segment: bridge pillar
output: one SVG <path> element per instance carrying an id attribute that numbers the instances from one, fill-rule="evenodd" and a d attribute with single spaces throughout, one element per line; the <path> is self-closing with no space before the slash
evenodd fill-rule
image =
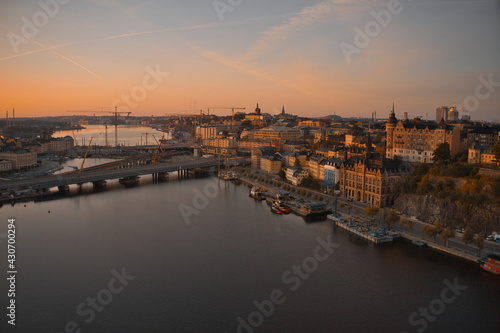
<path id="1" fill-rule="evenodd" d="M 169 180 L 169 176 L 168 172 L 161 172 L 157 174 L 157 180 L 160 182 L 164 181 L 168 181 Z"/>
<path id="2" fill-rule="evenodd" d="M 68 193 L 69 191 L 69 186 L 67 185 L 61 185 L 59 186 L 58 187 L 59 193 Z"/>
<path id="3" fill-rule="evenodd" d="M 97 181 L 94 181 L 93 184 L 93 188 L 96 189 L 102 189 L 106 187 L 106 180 L 101 180 Z"/>

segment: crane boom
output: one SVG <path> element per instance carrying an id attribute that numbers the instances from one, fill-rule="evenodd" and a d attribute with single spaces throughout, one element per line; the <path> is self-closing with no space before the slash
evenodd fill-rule
<path id="1" fill-rule="evenodd" d="M 89 150 L 90 149 L 93 137 L 91 137 L 90 141 L 88 146 L 83 160 L 78 174 L 80 174 L 82 172 L 84 164 L 85 161 Z"/>
<path id="2" fill-rule="evenodd" d="M 115 119 L 115 147 L 118 146 L 117 139 L 118 116 L 120 114 L 126 114 L 128 118 L 128 116 L 132 113 L 129 111 L 118 111 L 118 109 L 115 105 L 114 110 L 115 111 L 109 110 L 110 111 L 106 110 L 105 112 L 104 108 L 101 108 L 101 111 L 83 110 L 69 110 L 66 112 L 79 113 L 102 113 L 113 114 Z"/>
<path id="3" fill-rule="evenodd" d="M 232 110 L 231 130 L 231 132 L 233 131 L 234 123 L 234 110 L 244 110 L 247 108 L 243 107 L 209 107 L 206 109 L 219 109 Z"/>

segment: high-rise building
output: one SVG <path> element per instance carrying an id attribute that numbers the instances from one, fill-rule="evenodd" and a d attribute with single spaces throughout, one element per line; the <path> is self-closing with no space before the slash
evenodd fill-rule
<path id="1" fill-rule="evenodd" d="M 446 106 L 441 106 L 443 107 L 438 107 L 436 110 L 436 122 L 440 122 L 441 119 L 445 119 L 443 120 L 447 122 L 450 109 L 450 108 Z"/>
<path id="2" fill-rule="evenodd" d="M 459 119 L 459 113 L 456 107 L 452 106 L 449 111 L 448 114 L 448 120 L 453 121 L 458 121 Z"/>

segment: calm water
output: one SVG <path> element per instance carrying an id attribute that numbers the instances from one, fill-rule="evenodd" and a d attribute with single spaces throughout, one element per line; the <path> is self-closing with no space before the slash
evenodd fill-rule
<path id="1" fill-rule="evenodd" d="M 73 320 L 83 332 L 238 332 L 239 317 L 244 321 L 239 332 L 414 332 L 425 327 L 425 332 L 500 332 L 500 278 L 479 269 L 476 265 L 451 258 L 401 242 L 390 246 L 376 247 L 351 236 L 328 221 L 309 223 L 294 215 L 280 216 L 272 214 L 266 204 L 250 200 L 246 186 L 225 185 L 212 179 L 193 179 L 154 184 L 145 176 L 138 187 L 125 189 L 116 182 L 109 182 L 106 192 L 92 193 L 91 186 L 84 186 L 79 195 L 73 186 L 70 197 L 48 202 L 7 205 L 0 208 L 2 222 L 0 233 L 6 233 L 7 218 L 17 218 L 17 324 L 14 330 L 7 326 L 3 309 L 0 332 L 64 332 L 65 325 Z M 455 281 L 466 290 L 443 293 L 450 304 L 440 301 L 446 280 Z M 409 322 L 411 314 L 432 305 L 437 315 L 415 315 L 413 327 Z M 330 255 L 319 246 L 318 237 L 326 242 L 329 236 L 336 247 Z M 124 286 L 113 277 L 112 269 L 119 276 L 123 268 L 129 277 Z M 6 271 L 5 238 L 0 238 L 2 245 L 0 269 Z M 6 279 L 1 279 L 2 309 L 6 306 Z M 268 317 L 258 314 L 254 300 L 262 304 Z M 106 304 L 97 302 L 95 311 L 87 301 L 96 298 Z M 268 306 L 272 291 L 277 304 L 272 309 Z M 196 197 L 197 191 L 208 193 L 204 201 Z M 179 207 L 192 214 L 186 221 Z M 306 266 L 294 274 L 293 265 Z M 316 253 L 323 262 L 311 258 Z M 250 320 L 257 328 L 247 326 Z"/>
<path id="2" fill-rule="evenodd" d="M 164 133 L 149 127 L 139 126 L 134 126 L 118 125 L 118 144 L 126 146 L 147 145 L 154 145 L 156 141 L 155 142 L 154 136 L 159 141 Z M 106 146 L 106 131 L 104 125 L 84 125 L 85 129 L 74 131 L 75 136 L 79 145 L 88 145 L 91 138 L 93 138 L 92 143 L 103 146 Z M 108 141 L 110 146 L 115 146 L 115 129 L 114 125 L 108 125 Z M 53 134 L 54 137 L 73 136 L 73 131 L 60 131 Z M 165 133 L 165 138 L 170 139 L 171 138 L 169 134 Z"/>

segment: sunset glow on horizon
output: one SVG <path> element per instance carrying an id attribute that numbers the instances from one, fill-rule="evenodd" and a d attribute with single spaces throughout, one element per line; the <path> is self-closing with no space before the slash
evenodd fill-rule
<path id="1" fill-rule="evenodd" d="M 370 117 L 375 110 L 379 118 L 386 118 L 394 100 L 397 114 L 434 118 L 436 107 L 456 103 L 461 113 L 466 109 L 474 120 L 499 120 L 500 111 L 500 1 L 419 1 L 415 0 L 389 1 L 328 0 L 322 1 L 277 0 L 272 2 L 254 1 L 215 1 L 143 1 L 94 0 L 82 1 L 56 0 L 22 1 L 8 0 L 1 3 L 0 46 L 0 106 L 2 114 L 15 107 L 17 117 L 69 115 L 68 110 L 84 110 L 117 106 L 131 111 L 133 116 L 159 116 L 171 113 L 193 113 L 211 106 L 246 107 L 250 113 L 258 102 L 264 112 L 278 114 L 284 105 L 288 113 L 311 117 L 331 115 Z M 227 115 L 227 110 L 210 110 L 214 114 Z"/>

